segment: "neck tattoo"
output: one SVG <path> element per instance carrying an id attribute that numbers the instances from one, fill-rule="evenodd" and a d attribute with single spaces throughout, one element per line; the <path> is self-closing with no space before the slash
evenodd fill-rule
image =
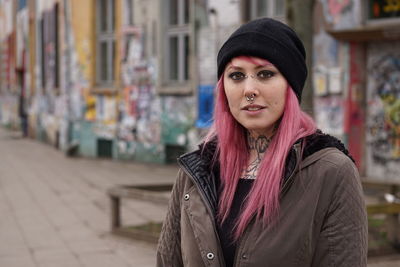
<path id="1" fill-rule="evenodd" d="M 255 151 L 256 155 L 255 159 L 251 162 L 243 172 L 242 179 L 255 179 L 257 176 L 259 166 L 264 155 L 271 141 L 271 139 L 263 135 L 260 135 L 256 138 L 252 137 L 249 133 L 248 136 L 248 149 L 249 147 L 250 154 L 255 153 L 252 151 Z"/>

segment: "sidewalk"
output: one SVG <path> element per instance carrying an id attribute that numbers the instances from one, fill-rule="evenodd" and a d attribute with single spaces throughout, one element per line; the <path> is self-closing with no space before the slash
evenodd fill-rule
<path id="1" fill-rule="evenodd" d="M 148 243 L 114 236 L 110 234 L 109 200 L 106 193 L 107 189 L 118 184 L 135 184 L 166 183 L 174 181 L 177 170 L 177 166 L 167 166 L 95 159 L 69 158 L 59 151 L 48 145 L 29 139 L 22 139 L 18 133 L 8 131 L 0 128 L 0 240 L 0 267 L 11 267 L 155 267 L 155 246 Z M 166 208 L 146 202 L 129 200 L 123 203 L 122 224 L 139 224 L 150 221 L 160 221 L 165 217 Z M 387 257 L 371 260 L 367 267 L 400 267 L 400 257 Z"/>
<path id="2" fill-rule="evenodd" d="M 48 145 L 28 139 L 20 139 L 18 133 L 0 129 L 0 241 L 0 266 L 9 267 L 107 267 L 138 266 L 149 267 L 155 265 L 155 245 L 114 236 L 110 234 L 109 200 L 105 192 L 109 187 L 119 184 L 143 184 L 172 182 L 175 178 L 177 167 L 121 162 L 114 162 L 110 160 L 101 160 L 68 158 L 61 152 Z M 161 221 L 165 215 L 165 208 L 145 202 L 129 201 L 123 205 L 123 223 L 131 224 L 142 223 L 151 220 Z"/>

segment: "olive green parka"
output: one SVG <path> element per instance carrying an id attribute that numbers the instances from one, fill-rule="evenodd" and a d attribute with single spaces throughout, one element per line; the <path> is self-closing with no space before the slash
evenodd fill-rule
<path id="1" fill-rule="evenodd" d="M 248 225 L 238 242 L 234 262 L 234 267 L 363 267 L 367 265 L 367 220 L 359 174 L 351 158 L 342 144 L 336 139 L 327 135 L 317 133 L 307 140 L 304 151 L 300 149 L 300 142 L 295 144 L 289 156 L 282 186 L 279 215 L 275 224 L 265 228 L 254 220 Z M 179 160 L 181 168 L 173 189 L 168 211 L 162 230 L 157 251 L 157 267 L 202 267 L 206 266 L 221 267 L 225 266 L 222 250 L 216 228 L 216 221 L 215 217 L 218 198 L 217 193 L 215 172 L 209 158 L 203 155 L 200 149 L 182 156 Z"/>

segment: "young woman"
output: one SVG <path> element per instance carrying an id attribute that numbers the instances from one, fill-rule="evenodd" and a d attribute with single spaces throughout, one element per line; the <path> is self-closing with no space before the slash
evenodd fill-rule
<path id="1" fill-rule="evenodd" d="M 173 190 L 168 212 L 164 222 L 157 253 L 157 266 L 177 267 L 182 266 L 243 266 L 250 267 L 279 266 L 286 267 L 313 266 L 317 267 L 328 266 L 352 267 L 366 266 L 367 246 L 367 221 L 359 175 L 351 157 L 340 141 L 317 130 L 313 120 L 300 110 L 301 94 L 307 74 L 304 47 L 295 33 L 287 26 L 277 21 L 264 18 L 247 23 L 234 32 L 224 44 L 218 54 L 218 72 L 217 97 L 213 127 L 200 148 L 179 158 L 180 170 Z"/>

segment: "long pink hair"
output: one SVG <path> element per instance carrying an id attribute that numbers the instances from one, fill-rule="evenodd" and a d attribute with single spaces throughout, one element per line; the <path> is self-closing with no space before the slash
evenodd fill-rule
<path id="1" fill-rule="evenodd" d="M 255 216 L 257 220 L 262 222 L 264 226 L 270 223 L 277 217 L 279 210 L 279 196 L 281 188 L 281 183 L 284 172 L 287 155 L 293 145 L 298 139 L 312 134 L 317 130 L 313 119 L 301 110 L 298 100 L 292 89 L 288 86 L 284 111 L 276 132 L 260 164 L 257 177 L 247 198 L 247 203 L 243 208 L 240 216 L 237 221 L 234 236 L 236 240 L 240 237 L 251 220 Z M 227 99 L 224 88 L 223 75 L 217 84 L 217 96 L 214 115 L 214 123 L 205 139 L 206 143 L 216 136 L 218 141 L 217 150 L 219 156 L 220 172 L 220 177 L 223 189 L 219 198 L 217 219 L 222 224 L 229 214 L 238 182 L 244 168 L 246 168 L 249 157 L 247 142 L 246 129 L 236 121 L 230 112 Z"/>

